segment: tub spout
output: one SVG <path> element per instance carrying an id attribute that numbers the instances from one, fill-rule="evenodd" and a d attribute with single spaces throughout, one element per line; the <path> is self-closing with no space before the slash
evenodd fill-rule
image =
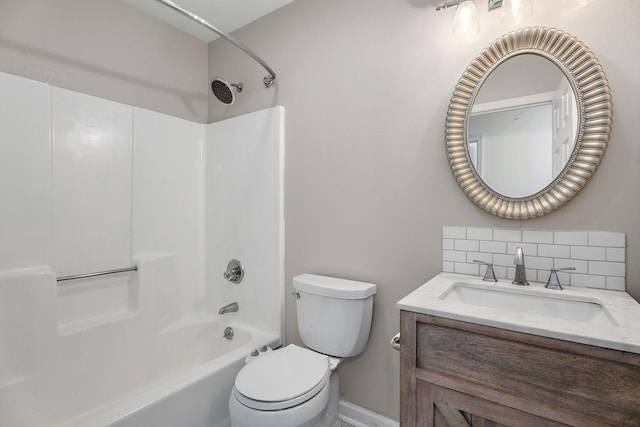
<path id="1" fill-rule="evenodd" d="M 218 314 L 222 315 L 231 312 L 237 312 L 239 308 L 238 304 L 235 302 L 233 302 L 229 304 L 224 306 L 219 310 Z"/>

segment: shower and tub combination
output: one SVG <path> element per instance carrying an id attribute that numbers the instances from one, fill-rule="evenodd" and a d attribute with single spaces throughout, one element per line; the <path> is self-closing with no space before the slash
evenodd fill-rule
<path id="1" fill-rule="evenodd" d="M 229 426 L 228 399 L 235 377 L 251 350 L 283 343 L 283 214 L 284 108 L 276 107 L 206 125 L 0 73 L 0 200 L 0 356 L 0 426 L 137 426 Z M 242 259 L 237 268 L 228 261 Z M 268 80 L 272 83 L 276 73 L 270 72 Z"/>
<path id="2" fill-rule="evenodd" d="M 228 426 L 228 399 L 236 374 L 253 348 L 281 345 L 283 322 L 283 107 L 276 107 L 208 125 L 192 122 L 0 73 L 0 122 L 0 157 L 13 162 L 0 168 L 0 195 L 6 208 L 0 211 L 0 388 L 0 426 Z M 228 267 L 229 259 L 242 259 L 242 270 Z"/>

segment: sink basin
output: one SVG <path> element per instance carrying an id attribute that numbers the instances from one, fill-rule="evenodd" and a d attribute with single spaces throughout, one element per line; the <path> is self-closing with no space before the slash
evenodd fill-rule
<path id="1" fill-rule="evenodd" d="M 479 285 L 461 282 L 455 282 L 440 295 L 439 299 L 450 302 L 456 302 L 474 306 L 509 311 L 515 313 L 533 314 L 562 320 L 566 320 L 601 326 L 620 326 L 602 303 L 594 299 L 567 299 L 560 296 L 554 296 L 541 293 L 534 293 L 527 290 L 497 288 L 490 285 Z"/>

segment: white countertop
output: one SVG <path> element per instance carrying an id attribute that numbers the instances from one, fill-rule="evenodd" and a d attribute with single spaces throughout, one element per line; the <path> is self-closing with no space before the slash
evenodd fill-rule
<path id="1" fill-rule="evenodd" d="M 496 283 L 483 281 L 481 277 L 449 273 L 441 273 L 399 301 L 397 305 L 399 309 L 437 316 L 520 332 L 640 354 L 640 304 L 625 292 L 572 287 L 568 286 L 561 290 L 544 289 L 544 284 L 532 282 L 528 287 L 517 286 L 506 280 L 500 280 Z M 439 298 L 454 284 L 462 282 L 474 286 L 486 286 L 513 292 L 525 293 L 563 299 L 599 300 L 620 326 L 604 326 L 588 324 L 577 321 L 565 320 L 539 315 L 485 307 L 461 302 L 447 301 Z"/>

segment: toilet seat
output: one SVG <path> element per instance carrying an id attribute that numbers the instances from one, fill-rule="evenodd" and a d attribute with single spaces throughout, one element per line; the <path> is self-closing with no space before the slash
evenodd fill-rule
<path id="1" fill-rule="evenodd" d="M 235 386 L 233 392 L 238 401 L 246 406 L 257 410 L 266 411 L 287 409 L 305 402 L 313 397 L 328 384 L 331 372 L 328 356 L 291 344 L 284 348 L 273 352 L 244 366 L 236 377 Z"/>

